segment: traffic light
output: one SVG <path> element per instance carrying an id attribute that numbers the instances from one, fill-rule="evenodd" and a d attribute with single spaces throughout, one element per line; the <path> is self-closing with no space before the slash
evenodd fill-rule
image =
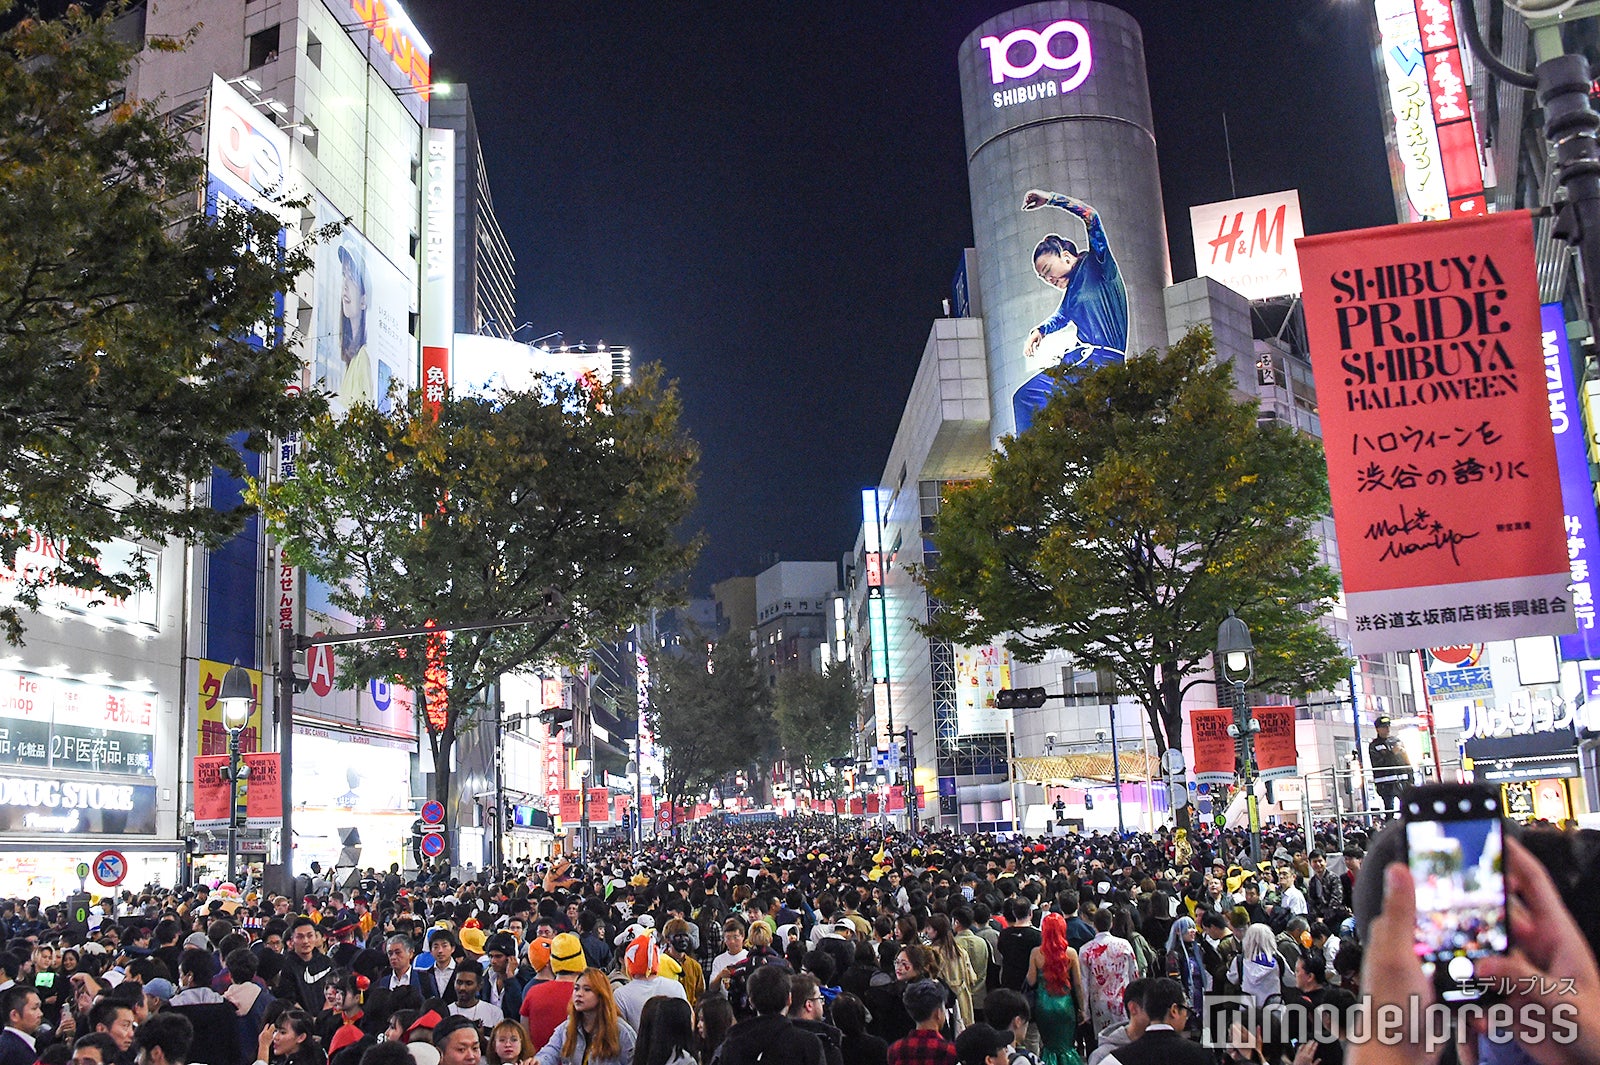
<path id="1" fill-rule="evenodd" d="M 557 736 L 562 728 L 573 720 L 574 712 L 571 708 L 555 707 L 541 711 L 538 715 L 540 722 L 548 726 L 551 738 Z"/>
<path id="2" fill-rule="evenodd" d="M 1093 796 L 1086 791 L 1084 799 L 1085 810 L 1092 810 L 1094 805 Z"/>
<path id="3" fill-rule="evenodd" d="M 1035 709 L 1043 707 L 1049 697 L 1045 689 L 1041 687 L 1000 690 L 995 693 L 995 707 L 1001 709 Z"/>

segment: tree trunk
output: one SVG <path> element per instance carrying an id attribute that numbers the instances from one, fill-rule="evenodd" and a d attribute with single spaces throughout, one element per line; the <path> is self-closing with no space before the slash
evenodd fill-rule
<path id="1" fill-rule="evenodd" d="M 1181 683 L 1182 677 L 1175 662 L 1164 662 L 1161 669 L 1162 723 L 1165 730 L 1169 749 L 1183 751 L 1182 687 Z M 1176 826 L 1187 830 L 1191 825 L 1190 806 L 1186 803 L 1173 809 Z"/>
<path id="2" fill-rule="evenodd" d="M 453 730 L 447 729 L 438 735 L 435 741 L 434 757 L 433 792 L 431 797 L 446 805 L 448 811 L 448 798 L 451 784 L 450 755 L 454 742 Z"/>

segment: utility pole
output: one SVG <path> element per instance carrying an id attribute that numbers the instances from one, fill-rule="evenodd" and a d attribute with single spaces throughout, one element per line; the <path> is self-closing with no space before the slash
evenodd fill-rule
<path id="1" fill-rule="evenodd" d="M 549 609 L 542 614 L 448 624 L 435 624 L 401 629 L 374 629 L 306 636 L 289 627 L 279 628 L 278 658 L 275 676 L 274 710 L 278 732 L 283 813 L 278 859 L 264 867 L 264 879 L 269 890 L 288 896 L 293 895 L 293 860 L 292 795 L 293 697 L 310 685 L 296 674 L 294 660 L 296 654 L 315 647 L 375 642 L 462 631 L 485 631 L 534 625 L 546 625 L 535 644 L 535 652 L 552 640 L 567 622 L 560 612 L 559 596 L 552 590 L 547 595 Z"/>

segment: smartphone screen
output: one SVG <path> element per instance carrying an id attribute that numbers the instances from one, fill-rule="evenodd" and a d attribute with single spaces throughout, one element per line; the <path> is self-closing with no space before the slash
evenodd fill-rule
<path id="1" fill-rule="evenodd" d="M 1448 796 L 1422 788 L 1409 799 L 1406 833 L 1409 866 L 1416 886 L 1417 953 L 1442 1002 L 1460 1002 L 1481 999 L 1485 990 L 1477 978 L 1476 959 L 1506 951 L 1508 944 L 1502 825 L 1497 798 L 1478 789 L 1463 788 Z"/>

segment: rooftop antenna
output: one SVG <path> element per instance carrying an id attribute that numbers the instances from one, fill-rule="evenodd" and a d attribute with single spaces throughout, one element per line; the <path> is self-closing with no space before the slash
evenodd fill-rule
<path id="1" fill-rule="evenodd" d="M 1231 141 L 1226 110 L 1222 114 L 1222 120 L 1230 183 L 1230 198 L 1237 198 L 1237 192 L 1231 148 Z"/>

